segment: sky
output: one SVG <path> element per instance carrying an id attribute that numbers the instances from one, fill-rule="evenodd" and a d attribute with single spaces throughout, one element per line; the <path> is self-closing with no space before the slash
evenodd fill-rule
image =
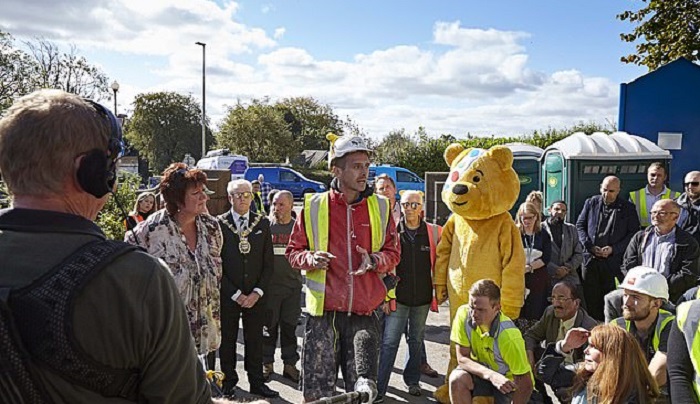
<path id="1" fill-rule="evenodd" d="M 202 102 L 202 48 L 194 42 L 206 43 L 206 112 L 215 128 L 223 118 L 229 105 L 267 97 L 272 101 L 305 95 L 332 107 L 338 116 L 351 120 L 376 140 L 395 130 L 405 129 L 408 134 L 423 126 L 429 135 L 517 136 L 548 128 L 563 128 L 589 121 L 609 126 L 617 123 L 620 85 L 647 73 L 646 68 L 620 63 L 620 57 L 634 52 L 634 45 L 620 41 L 620 34 L 632 31 L 632 24 L 615 19 L 618 13 L 639 8 L 642 1 L 578 0 L 496 0 L 492 1 L 452 0 L 240 0 L 2 0 L 0 28 L 11 33 L 19 42 L 41 36 L 68 50 L 71 45 L 119 84 L 117 112 L 129 114 L 135 96 L 144 92 L 171 91 L 191 95 Z M 102 102 L 113 109 L 112 98 Z"/>

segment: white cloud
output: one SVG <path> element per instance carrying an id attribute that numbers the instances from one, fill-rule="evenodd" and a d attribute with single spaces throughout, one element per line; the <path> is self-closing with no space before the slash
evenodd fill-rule
<path id="1" fill-rule="evenodd" d="M 206 42 L 207 86 L 207 111 L 215 124 L 220 121 L 227 105 L 234 105 L 236 101 L 269 96 L 273 99 L 295 96 L 311 96 L 334 107 L 341 118 L 347 115 L 373 136 L 381 136 L 396 128 L 414 129 L 423 125 L 431 134 L 450 133 L 460 136 L 468 132 L 478 135 L 528 133 L 534 129 L 572 125 L 579 121 L 614 119 L 616 115 L 618 85 L 605 78 L 590 77 L 574 69 L 551 72 L 532 70 L 524 42 L 531 36 L 525 32 L 463 27 L 459 21 L 434 23 L 432 37 L 415 44 L 402 44 L 346 57 L 342 60 L 321 60 L 303 46 L 281 47 L 277 41 L 291 34 L 284 26 L 269 32 L 239 20 L 237 3 L 230 1 L 220 5 L 208 0 L 73 0 L 58 7 L 50 0 L 5 0 L 0 25 L 19 38 L 41 35 L 53 41 L 77 44 L 81 50 L 107 51 L 133 59 L 142 55 L 158 59 L 160 63 L 129 66 L 149 84 L 138 86 L 120 80 L 120 112 L 128 108 L 130 98 L 141 92 L 166 90 L 192 94 L 198 98 L 201 93 L 201 50 L 193 42 Z M 90 60 L 96 64 L 103 64 L 106 71 L 116 69 L 100 60 Z M 263 13 L 276 11 L 266 3 L 261 9 Z"/>

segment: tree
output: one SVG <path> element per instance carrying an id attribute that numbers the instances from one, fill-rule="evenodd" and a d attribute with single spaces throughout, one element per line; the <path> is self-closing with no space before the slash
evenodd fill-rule
<path id="1" fill-rule="evenodd" d="M 141 153 L 150 163 L 155 172 L 160 172 L 172 162 L 181 161 L 187 152 L 197 159 L 201 157 L 201 110 L 199 104 L 191 95 L 186 96 L 171 92 L 139 93 L 134 102 L 134 112 L 126 127 L 125 136 L 129 143 Z M 214 142 L 211 132 L 207 129 L 206 143 L 210 145 Z"/>
<path id="2" fill-rule="evenodd" d="M 328 142 L 325 137 L 328 132 L 342 133 L 343 129 L 343 123 L 333 111 L 332 106 L 321 104 L 312 97 L 296 97 L 284 99 L 276 104 L 277 108 L 283 113 L 284 120 L 288 123 L 289 129 L 295 140 L 300 143 L 300 150 L 323 150 L 328 148 Z"/>
<path id="3" fill-rule="evenodd" d="M 32 42 L 24 42 L 28 52 L 15 46 L 14 39 L 11 34 L 0 30 L 0 112 L 9 106 L 15 98 L 25 95 L 38 88 L 52 88 L 59 89 L 98 101 L 109 97 L 108 81 L 107 77 L 100 68 L 90 64 L 84 57 L 78 55 L 78 49 L 72 44 L 69 52 L 62 52 L 57 45 L 43 38 L 37 38 Z"/>
<path id="4" fill-rule="evenodd" d="M 30 57 L 24 52 L 14 47 L 14 38 L 8 33 L 0 31 L 0 111 L 2 111 L 10 106 L 15 98 L 29 93 L 34 87 L 32 82 L 33 64 Z"/>
<path id="5" fill-rule="evenodd" d="M 636 53 L 621 57 L 622 62 L 645 66 L 651 71 L 680 57 L 684 57 L 691 61 L 700 61 L 700 0 L 641 0 L 648 5 L 636 11 L 626 11 L 616 16 L 620 21 L 628 21 L 635 25 L 632 33 L 619 35 L 623 41 L 631 43 L 639 41 L 636 46 Z"/>
<path id="6" fill-rule="evenodd" d="M 285 120 L 283 110 L 270 104 L 268 99 L 259 100 L 254 98 L 247 106 L 240 101 L 233 107 L 229 107 L 226 116 L 220 126 L 220 130 L 216 137 L 218 145 L 229 149 L 235 153 L 245 155 L 253 162 L 283 162 L 288 158 L 293 158 L 301 151 L 299 140 L 294 138 L 288 124 Z"/>
<path id="7" fill-rule="evenodd" d="M 404 128 L 399 130 L 393 130 L 386 136 L 382 140 L 375 148 L 374 158 L 375 164 L 387 164 L 398 165 L 399 161 L 403 160 L 405 155 L 411 155 L 417 146 L 417 140 L 406 133 Z"/>
<path id="8" fill-rule="evenodd" d="M 124 222 L 126 218 L 125 215 L 133 208 L 137 195 L 136 191 L 140 183 L 141 179 L 138 175 L 127 173 L 119 173 L 118 185 L 114 195 L 110 196 L 108 201 L 98 215 L 96 222 L 109 239 L 118 240 L 124 240 L 125 228 Z"/>

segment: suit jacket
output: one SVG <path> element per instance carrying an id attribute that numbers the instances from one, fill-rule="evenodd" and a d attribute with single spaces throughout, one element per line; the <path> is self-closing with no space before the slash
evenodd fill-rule
<path id="1" fill-rule="evenodd" d="M 609 236 L 609 244 L 613 250 L 612 254 L 606 259 L 598 259 L 592 253 L 594 246 L 598 224 L 603 203 L 602 195 L 596 195 L 586 200 L 583 208 L 576 222 L 579 238 L 584 248 L 584 254 L 583 266 L 587 265 L 594 259 L 604 264 L 616 276 L 621 279 L 621 268 L 623 256 L 632 237 L 641 228 L 635 205 L 628 201 L 618 197 L 612 204 L 616 217 L 616 221 Z"/>
<path id="2" fill-rule="evenodd" d="M 263 217 L 255 226 L 247 237 L 251 245 L 251 251 L 247 254 L 242 254 L 239 249 L 239 236 L 233 232 L 225 222 L 235 226 L 231 211 L 228 212 L 217 217 L 220 222 L 224 240 L 221 255 L 223 267 L 223 274 L 221 282 L 221 296 L 222 304 L 229 303 L 232 296 L 239 290 L 246 295 L 252 293 L 255 288 L 261 289 L 264 293 L 274 270 L 274 256 L 269 220 Z M 253 216 L 251 211 L 251 222 Z"/>
<path id="3" fill-rule="evenodd" d="M 550 305 L 546 310 L 541 319 L 524 334 L 526 349 L 535 352 L 543 340 L 548 344 L 557 342 L 560 320 L 554 316 L 554 308 Z M 579 308 L 577 314 L 573 327 L 582 327 L 589 330 L 599 324 L 596 320 L 590 317 L 584 309 Z M 584 356 L 584 346 L 574 350 L 573 358 L 575 362 L 582 360 Z"/>
<path id="4" fill-rule="evenodd" d="M 583 248 L 580 242 L 576 227 L 572 224 L 564 222 L 562 224 L 562 234 L 561 247 L 554 241 L 549 222 L 546 221 L 542 223 L 543 228 L 547 231 L 552 239 L 551 246 L 551 256 L 547 268 L 550 276 L 554 276 L 554 271 L 560 266 L 565 265 L 571 270 L 571 274 L 577 277 L 577 271 L 583 260 Z"/>

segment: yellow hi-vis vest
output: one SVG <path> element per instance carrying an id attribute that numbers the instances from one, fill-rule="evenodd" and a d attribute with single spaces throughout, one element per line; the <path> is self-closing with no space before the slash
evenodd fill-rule
<path id="1" fill-rule="evenodd" d="M 665 310 L 660 309 L 658 313 L 655 330 L 653 336 L 652 342 L 652 346 L 655 352 L 659 351 L 660 336 L 667 324 L 669 324 L 675 317 L 673 314 Z M 626 320 L 622 317 L 615 319 L 615 324 L 629 332 L 631 325 L 631 321 Z"/>
<path id="2" fill-rule="evenodd" d="M 309 194 L 305 195 L 304 214 L 304 224 L 310 251 L 328 251 L 329 231 L 329 192 Z M 366 199 L 369 213 L 371 236 L 371 252 L 379 252 L 384 244 L 390 213 L 388 199 L 372 195 Z M 311 316 L 323 316 L 325 295 L 326 270 L 308 270 L 306 274 L 306 308 Z"/>
<path id="3" fill-rule="evenodd" d="M 700 397 L 700 331 L 698 327 L 700 324 L 700 300 L 692 300 L 681 304 L 677 307 L 676 318 L 678 327 L 684 335 L 686 341 L 686 345 L 689 353 L 694 370 L 694 388 L 697 397 Z"/>
<path id="4" fill-rule="evenodd" d="M 647 210 L 646 195 L 646 187 L 636 191 L 630 192 L 629 196 L 631 201 L 635 205 L 640 221 L 641 227 L 648 227 L 650 224 L 649 211 Z M 675 191 L 671 191 L 667 186 L 665 193 L 661 197 L 661 199 L 677 199 L 680 195 L 680 193 Z"/>

